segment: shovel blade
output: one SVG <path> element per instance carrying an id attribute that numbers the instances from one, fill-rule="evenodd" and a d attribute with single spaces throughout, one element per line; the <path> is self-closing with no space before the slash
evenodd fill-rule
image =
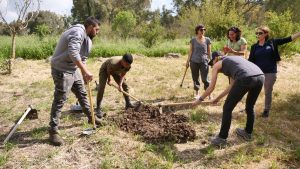
<path id="1" fill-rule="evenodd" d="M 87 129 L 83 131 L 82 130 L 82 135 L 85 135 L 86 136 L 94 134 L 96 131 L 94 128 L 91 128 Z"/>

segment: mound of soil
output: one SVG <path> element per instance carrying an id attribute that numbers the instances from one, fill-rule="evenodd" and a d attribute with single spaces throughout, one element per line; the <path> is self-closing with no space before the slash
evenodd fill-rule
<path id="1" fill-rule="evenodd" d="M 145 142 L 155 143 L 168 142 L 185 143 L 188 141 L 194 140 L 196 135 L 195 131 L 188 123 L 188 118 L 183 115 L 178 115 L 170 113 L 160 113 L 158 107 L 152 107 L 148 105 L 144 106 L 143 105 L 137 109 L 129 109 L 123 112 L 117 117 L 113 117 L 113 121 L 115 121 L 120 128 L 125 131 L 141 135 Z"/>

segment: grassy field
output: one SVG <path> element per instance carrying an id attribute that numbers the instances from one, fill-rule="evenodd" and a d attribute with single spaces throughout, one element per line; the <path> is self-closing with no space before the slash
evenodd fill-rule
<path id="1" fill-rule="evenodd" d="M 184 168 L 188 169 L 195 168 L 270 168 L 274 169 L 281 168 L 300 168 L 300 60 L 299 56 L 291 60 L 280 62 L 278 77 L 274 90 L 273 108 L 269 119 L 264 119 L 259 116 L 263 108 L 263 92 L 259 97 L 255 109 L 257 113 L 253 140 L 249 142 L 242 141 L 234 133 L 235 128 L 244 126 L 246 117 L 245 113 L 240 112 L 244 107 L 243 101 L 235 108 L 229 138 L 229 145 L 222 149 L 214 148 L 209 145 L 209 138 L 219 132 L 222 109 L 222 106 L 206 107 L 199 107 L 193 110 L 183 110 L 175 113 L 187 115 L 190 119 L 190 124 L 195 127 L 197 136 L 195 141 L 182 144 L 167 143 L 161 144 L 149 144 L 142 142 L 139 136 L 123 132 L 113 124 L 109 123 L 98 129 L 96 134 L 89 137 L 79 137 L 82 130 L 89 127 L 86 117 L 81 114 L 70 113 L 69 106 L 76 101 L 72 93 L 64 107 L 61 119 L 61 133 L 66 143 L 63 147 L 54 147 L 49 144 L 47 131 L 49 120 L 49 114 L 53 96 L 53 83 L 50 73 L 50 67 L 46 60 L 20 60 L 16 62 L 14 71 L 12 75 L 0 75 L 0 90 L 1 94 L 0 101 L 0 142 L 4 140 L 6 134 L 30 103 L 39 110 L 39 119 L 31 121 L 25 120 L 14 135 L 10 142 L 0 147 L 0 168 L 99 168 L 103 169 L 118 168 L 143 169 L 150 168 L 161 169 L 174 168 Z M 148 103 L 152 103 L 162 100 L 166 102 L 178 102 L 193 97 L 191 76 L 189 72 L 181 89 L 179 86 L 184 70 L 185 57 L 177 59 L 163 58 L 152 58 L 136 56 L 131 70 L 126 77 L 131 88 L 130 93 Z M 106 87 L 103 105 L 109 116 L 123 110 L 124 102 L 121 94 L 111 87 Z M 98 69 L 105 58 L 94 58 L 88 61 L 88 65 L 97 80 Z M 223 90 L 228 82 L 226 76 L 219 76 L 216 89 L 213 95 L 215 96 Z M 92 94 L 96 97 L 96 90 Z"/>
<path id="2" fill-rule="evenodd" d="M 122 55 L 127 52 L 140 54 L 151 57 L 161 57 L 168 53 L 180 53 L 184 55 L 187 54 L 189 47 L 189 39 L 162 40 L 155 45 L 151 48 L 146 48 L 142 43 L 142 39 L 133 39 L 133 38 L 125 40 L 119 39 L 110 39 L 98 37 L 94 41 L 92 51 L 90 55 L 92 57 L 109 57 L 118 55 Z M 58 36 L 50 37 L 46 37 L 44 40 L 40 41 L 38 37 L 33 35 L 31 36 L 21 36 L 17 37 L 16 42 L 16 57 L 20 57 L 26 59 L 44 59 L 52 55 L 54 51 L 57 42 L 59 38 Z M 0 44 L 0 59 L 7 58 L 10 56 L 11 41 L 11 37 L 7 36 L 0 36 L 1 41 Z M 213 48 L 215 50 L 220 49 L 221 43 L 223 42 L 215 42 Z"/>

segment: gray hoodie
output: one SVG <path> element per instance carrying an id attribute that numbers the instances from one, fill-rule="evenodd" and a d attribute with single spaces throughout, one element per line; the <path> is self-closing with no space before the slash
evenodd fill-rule
<path id="1" fill-rule="evenodd" d="M 76 64 L 73 62 L 81 60 L 84 64 L 91 50 L 92 44 L 92 43 L 91 39 L 87 36 L 86 31 L 84 25 L 80 24 L 78 24 L 71 27 L 63 33 L 57 45 L 54 53 L 51 60 L 51 67 L 57 70 L 70 73 L 74 73 L 77 68 Z"/>

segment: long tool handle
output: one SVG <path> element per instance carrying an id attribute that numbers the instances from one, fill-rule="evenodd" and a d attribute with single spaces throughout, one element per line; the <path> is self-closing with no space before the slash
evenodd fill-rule
<path id="1" fill-rule="evenodd" d="M 172 106 L 191 106 L 193 102 L 183 102 L 181 103 L 171 103 L 159 104 L 159 107 Z M 218 105 L 216 104 L 211 103 L 213 102 L 208 101 L 205 101 L 201 102 L 201 105 Z"/>
<path id="2" fill-rule="evenodd" d="M 88 90 L 88 95 L 90 104 L 90 108 L 92 119 L 93 127 L 95 130 L 96 126 L 95 121 L 95 116 L 93 104 L 92 95 L 91 90 L 90 83 L 88 80 L 87 84 Z"/>
<path id="3" fill-rule="evenodd" d="M 186 67 L 184 74 L 184 75 L 181 82 L 180 87 L 182 87 L 183 83 L 184 80 L 188 69 L 188 67 Z"/>
<path id="4" fill-rule="evenodd" d="M 134 99 L 135 101 L 140 102 L 140 100 L 126 92 L 122 90 L 121 92 L 126 95 Z M 119 87 L 114 84 L 110 84 L 117 89 L 119 89 L 117 88 Z"/>
<path id="5" fill-rule="evenodd" d="M 32 107 L 30 104 L 29 106 L 26 110 L 25 112 L 14 127 L 13 128 L 5 139 L 3 143 L 4 144 L 7 142 L 16 130 L 18 127 L 22 122 L 27 115 L 30 111 L 32 108 Z"/>

